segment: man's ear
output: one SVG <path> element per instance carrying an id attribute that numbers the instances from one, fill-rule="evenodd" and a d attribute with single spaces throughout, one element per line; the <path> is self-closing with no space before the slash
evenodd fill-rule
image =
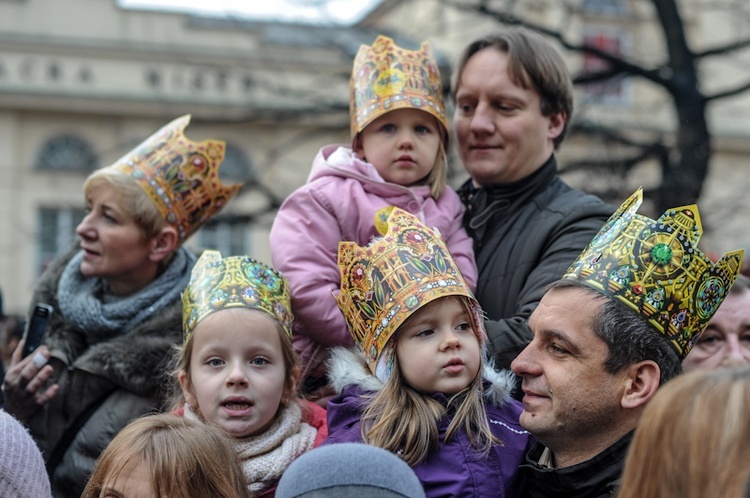
<path id="1" fill-rule="evenodd" d="M 567 119 L 567 114 L 564 112 L 560 112 L 553 115 L 549 117 L 548 138 L 553 141 L 556 139 L 563 133 Z"/>
<path id="2" fill-rule="evenodd" d="M 179 246 L 180 239 L 176 229 L 170 225 L 161 229 L 151 240 L 151 253 L 150 258 L 153 263 L 158 263 L 169 257 Z"/>
<path id="3" fill-rule="evenodd" d="M 629 366 L 626 370 L 625 387 L 621 402 L 621 406 L 626 409 L 633 409 L 642 407 L 654 396 L 658 389 L 660 384 L 660 368 L 653 360 L 645 360 Z"/>

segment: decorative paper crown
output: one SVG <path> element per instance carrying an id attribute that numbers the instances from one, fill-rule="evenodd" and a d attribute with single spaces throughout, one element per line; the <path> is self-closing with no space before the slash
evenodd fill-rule
<path id="1" fill-rule="evenodd" d="M 435 299 L 451 295 L 464 296 L 475 303 L 475 299 L 441 237 L 424 226 L 415 216 L 394 207 L 387 219 L 388 230 L 383 237 L 375 240 L 365 247 L 360 247 L 354 242 L 340 242 L 338 249 L 338 262 L 341 272 L 341 291 L 335 300 L 344 315 L 355 342 L 363 352 L 371 371 L 375 373 L 378 360 L 389 340 L 401 324 L 414 312 Z"/>
<path id="2" fill-rule="evenodd" d="M 391 111 L 402 108 L 412 108 L 422 110 L 436 117 L 442 128 L 441 132 L 447 139 L 447 125 L 441 79 L 437 63 L 429 43 L 424 41 L 418 51 L 409 51 L 397 46 L 392 39 L 381 35 L 377 37 L 372 47 L 361 45 L 355 58 L 350 83 L 350 109 L 351 133 L 353 138 L 375 119 Z"/>
<path id="3" fill-rule="evenodd" d="M 667 210 L 657 221 L 635 213 L 642 202 L 642 189 L 638 189 L 612 216 L 562 278 L 578 280 L 625 305 L 643 317 L 651 326 L 668 339 L 681 359 L 686 356 L 729 291 L 741 267 L 743 250 L 726 253 L 716 265 L 696 247 L 702 232 L 702 226 L 696 204 Z"/>
<path id="4" fill-rule="evenodd" d="M 192 270 L 190 281 L 182 295 L 183 307 L 183 334 L 186 342 L 199 322 L 214 312 L 230 308 L 244 308 L 255 309 L 266 312 L 279 322 L 290 337 L 293 318 L 288 283 L 282 274 L 262 263 L 246 256 L 233 256 L 222 258 L 218 251 L 205 250 Z"/>
<path id="5" fill-rule="evenodd" d="M 182 133 L 190 121 L 191 115 L 184 115 L 166 125 L 109 167 L 123 171 L 136 181 L 154 203 L 167 222 L 177 228 L 181 241 L 185 240 L 224 206 L 241 188 L 241 184 L 224 186 L 218 176 L 219 166 L 224 157 L 225 145 L 224 141 L 208 140 L 198 143 L 188 140 Z"/>

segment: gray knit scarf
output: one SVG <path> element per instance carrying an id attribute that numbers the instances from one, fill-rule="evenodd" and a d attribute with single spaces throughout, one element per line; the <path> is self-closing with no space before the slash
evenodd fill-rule
<path id="1" fill-rule="evenodd" d="M 166 307 L 179 297 L 189 280 L 191 270 L 197 257 L 185 248 L 180 248 L 175 253 L 173 259 L 166 270 L 147 286 L 134 294 L 122 297 L 112 295 L 103 279 L 85 277 L 80 272 L 83 251 L 76 254 L 70 261 L 61 275 L 58 286 L 57 297 L 61 313 L 74 326 L 85 334 L 90 345 L 104 341 L 128 332 L 143 321 Z"/>

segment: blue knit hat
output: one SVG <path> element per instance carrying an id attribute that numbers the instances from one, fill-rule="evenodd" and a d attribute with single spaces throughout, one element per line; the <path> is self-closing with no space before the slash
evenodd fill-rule
<path id="1" fill-rule="evenodd" d="M 51 496 L 50 485 L 41 453 L 31 436 L 21 424 L 4 410 L 0 410 L 0 496 L 4 498 L 47 498 Z"/>
<path id="2" fill-rule="evenodd" d="M 342 443 L 318 447 L 302 455 L 288 467 L 280 480 L 275 494 L 276 498 L 341 498 L 355 496 L 359 498 L 424 498 L 425 494 L 420 482 L 411 468 L 402 460 L 390 452 L 380 448 L 364 444 L 354 443 Z"/>

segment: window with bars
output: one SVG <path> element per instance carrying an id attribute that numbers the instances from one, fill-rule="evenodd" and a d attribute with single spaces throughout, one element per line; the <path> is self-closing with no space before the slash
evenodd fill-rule
<path id="1" fill-rule="evenodd" d="M 583 98 L 585 102 L 592 103 L 615 105 L 623 105 L 629 103 L 629 92 L 625 81 L 622 75 L 618 75 L 603 81 L 586 84 L 584 87 Z M 626 33 L 618 31 L 589 29 L 584 33 L 583 40 L 584 44 L 598 49 L 603 52 L 609 53 L 618 56 L 622 55 L 626 52 L 627 40 Z M 592 54 L 584 53 L 582 71 L 584 75 L 605 71 L 609 66 L 608 62 Z"/>
<path id="2" fill-rule="evenodd" d="M 81 208 L 44 208 L 38 210 L 38 228 L 36 236 L 37 243 L 36 270 L 37 276 L 41 274 L 55 257 L 70 248 L 76 239 L 75 229 L 85 216 L 85 210 Z"/>
<path id="3" fill-rule="evenodd" d="M 199 244 L 202 249 L 209 249 L 218 250 L 224 257 L 232 255 L 250 255 L 250 228 L 247 222 L 235 220 L 225 220 L 217 219 L 209 222 L 199 230 Z"/>
<path id="4" fill-rule="evenodd" d="M 63 134 L 54 137 L 48 140 L 41 148 L 38 154 L 35 167 L 41 170 L 81 172 L 89 172 L 94 171 L 97 167 L 97 157 L 92 147 L 84 140 L 76 136 L 67 134 Z"/>

